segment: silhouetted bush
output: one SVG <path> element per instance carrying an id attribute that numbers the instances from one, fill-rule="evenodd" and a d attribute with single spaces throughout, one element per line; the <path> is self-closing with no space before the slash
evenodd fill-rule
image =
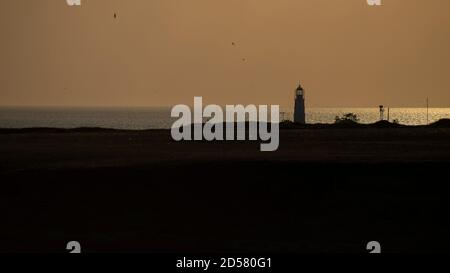
<path id="1" fill-rule="evenodd" d="M 342 117 L 336 116 L 335 119 L 335 124 L 343 124 L 354 123 L 358 123 L 359 121 L 359 119 L 356 114 L 352 113 L 347 113 L 341 116 Z"/>

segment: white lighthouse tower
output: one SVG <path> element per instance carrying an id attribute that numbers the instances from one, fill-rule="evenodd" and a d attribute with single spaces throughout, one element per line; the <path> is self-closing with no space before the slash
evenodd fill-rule
<path id="1" fill-rule="evenodd" d="M 294 122 L 297 123 L 304 124 L 306 123 L 305 114 L 305 92 L 300 83 L 297 89 L 296 88 L 295 97 L 294 117 Z"/>

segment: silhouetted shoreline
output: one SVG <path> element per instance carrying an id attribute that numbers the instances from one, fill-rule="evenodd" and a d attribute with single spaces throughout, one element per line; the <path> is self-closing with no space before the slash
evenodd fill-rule
<path id="1" fill-rule="evenodd" d="M 439 121 L 425 125 L 407 125 L 394 123 L 386 121 L 381 121 L 368 124 L 352 122 L 346 122 L 339 124 L 332 123 L 330 124 L 301 124 L 285 121 L 280 123 L 280 129 L 342 129 L 346 128 L 350 129 L 361 128 L 359 129 L 370 128 L 450 128 L 450 119 L 441 119 Z M 50 132 L 54 133 L 73 132 L 93 132 L 116 131 L 164 131 L 170 129 L 145 129 L 141 130 L 127 129 L 118 129 L 98 127 L 88 127 L 66 128 L 42 127 L 30 127 L 28 128 L 0 128 L 0 133 L 14 133 L 18 132 L 25 133 L 41 132 L 43 133 Z"/>
<path id="2" fill-rule="evenodd" d="M 287 121 L 280 122 L 280 129 L 352 129 L 357 128 L 361 129 L 376 128 L 450 128 L 450 119 L 442 119 L 428 125 L 407 125 L 389 122 L 390 121 L 380 121 L 373 123 L 365 124 L 367 123 L 358 123 L 350 121 L 338 124 L 334 123 L 327 124 L 323 123 L 311 124 L 300 124 Z M 40 132 L 45 133 L 50 132 L 54 133 L 81 132 L 92 132 L 125 131 L 164 131 L 170 129 L 145 129 L 141 130 L 125 129 L 118 129 L 98 127 L 88 127 L 66 128 L 42 127 L 30 127 L 28 128 L 0 128 L 0 133 L 29 133 Z"/>

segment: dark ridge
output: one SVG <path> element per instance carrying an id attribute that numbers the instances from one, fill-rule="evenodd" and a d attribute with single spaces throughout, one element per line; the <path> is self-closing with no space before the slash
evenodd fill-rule
<path id="1" fill-rule="evenodd" d="M 339 123 L 325 124 L 318 123 L 316 124 L 305 124 L 295 123 L 287 121 L 283 121 L 285 122 L 280 123 L 280 129 L 349 129 L 366 128 L 366 124 L 361 124 L 351 121 L 343 121 Z"/>
<path id="2" fill-rule="evenodd" d="M 450 119 L 441 119 L 429 125 L 430 127 L 439 128 L 450 128 Z"/>
<path id="3" fill-rule="evenodd" d="M 416 126 L 411 126 L 393 123 L 384 120 L 369 124 L 364 124 L 358 123 L 350 120 L 346 120 L 338 123 L 324 124 L 303 124 L 295 123 L 288 121 L 284 121 L 280 123 L 280 129 L 347 129 L 368 128 L 399 128 L 418 127 Z"/>
<path id="4" fill-rule="evenodd" d="M 62 128 L 40 127 L 33 127 L 31 128 L 0 128 L 0 134 L 17 133 L 55 133 L 86 132 L 102 132 L 121 131 L 121 130 L 105 128 L 97 127 L 90 127 L 68 128 Z"/>
<path id="5" fill-rule="evenodd" d="M 366 125 L 373 128 L 393 128 L 410 127 L 415 127 L 413 126 L 409 126 L 396 123 L 392 123 L 388 121 L 384 120 L 380 121 L 371 124 Z"/>

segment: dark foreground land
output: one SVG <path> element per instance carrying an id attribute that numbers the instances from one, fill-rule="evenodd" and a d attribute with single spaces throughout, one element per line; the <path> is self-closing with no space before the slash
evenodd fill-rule
<path id="1" fill-rule="evenodd" d="M 124 131 L 90 129 L 68 130 L 43 129 L 17 130 L 0 130 L 0 252 L 41 252 L 52 251 L 65 252 L 66 243 L 73 240 L 80 241 L 84 252 L 125 252 L 129 251 L 162 252 L 243 252 L 274 253 L 305 252 L 366 252 L 366 243 L 375 240 L 381 242 L 383 252 L 448 252 L 450 241 L 447 204 L 450 163 L 450 128 L 368 128 L 351 129 L 327 128 L 286 129 L 281 131 L 279 151 L 270 153 L 259 152 L 259 142 L 173 142 L 168 130 Z"/>

